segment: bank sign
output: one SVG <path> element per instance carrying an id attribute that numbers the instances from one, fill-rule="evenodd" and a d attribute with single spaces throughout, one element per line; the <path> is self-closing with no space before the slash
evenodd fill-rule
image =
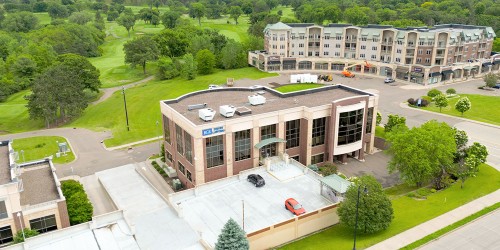
<path id="1" fill-rule="evenodd" d="M 218 127 L 212 128 L 202 130 L 202 136 L 206 136 L 219 133 L 223 133 L 224 131 L 224 127 L 222 126 Z"/>

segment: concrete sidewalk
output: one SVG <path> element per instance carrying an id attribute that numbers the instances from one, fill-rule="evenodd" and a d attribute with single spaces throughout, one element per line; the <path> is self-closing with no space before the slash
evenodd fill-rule
<path id="1" fill-rule="evenodd" d="M 442 215 L 412 228 L 366 249 L 374 250 L 399 249 L 424 237 L 460 220 L 500 201 L 500 190 L 497 191 L 472 201 L 464 205 Z"/>

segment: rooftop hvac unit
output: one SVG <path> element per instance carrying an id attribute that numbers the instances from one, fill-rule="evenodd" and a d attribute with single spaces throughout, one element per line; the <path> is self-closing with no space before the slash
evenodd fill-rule
<path id="1" fill-rule="evenodd" d="M 220 106 L 219 109 L 220 114 L 225 117 L 228 118 L 233 116 L 236 110 L 236 108 L 234 106 L 230 105 L 222 105 L 224 106 Z"/>
<path id="2" fill-rule="evenodd" d="M 173 184 L 174 190 L 177 191 L 181 189 L 182 189 L 182 184 L 180 180 L 176 178 L 175 179 L 174 178 L 172 182 Z"/>
<path id="3" fill-rule="evenodd" d="M 189 111 L 193 110 L 198 109 L 206 108 L 207 104 L 205 103 L 201 104 L 198 104 L 188 105 L 188 109 Z"/>
<path id="4" fill-rule="evenodd" d="M 266 98 L 264 96 L 256 94 L 257 95 L 248 96 L 248 99 L 251 105 L 254 106 L 264 104 L 266 102 Z"/>
<path id="5" fill-rule="evenodd" d="M 247 115 L 252 113 L 251 109 L 250 109 L 246 107 L 238 107 L 236 110 L 236 114 L 238 114 L 240 116 Z"/>
<path id="6" fill-rule="evenodd" d="M 216 111 L 210 108 L 206 108 L 204 109 L 200 109 L 199 112 L 199 116 L 202 120 L 207 121 L 212 121 L 216 113 Z"/>

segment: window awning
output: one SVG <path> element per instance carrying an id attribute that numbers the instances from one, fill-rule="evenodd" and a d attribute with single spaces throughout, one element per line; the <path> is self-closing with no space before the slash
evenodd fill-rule
<path id="1" fill-rule="evenodd" d="M 482 65 L 483 67 L 488 66 L 493 64 L 490 62 L 484 62 L 486 63 L 482 63 Z"/>
<path id="2" fill-rule="evenodd" d="M 471 66 L 466 66 L 462 69 L 467 70 L 471 70 L 474 68 Z"/>
<path id="3" fill-rule="evenodd" d="M 279 138 L 274 137 L 272 138 L 265 139 L 261 141 L 254 146 L 255 148 L 259 149 L 270 144 L 281 142 L 281 143 L 286 142 L 286 140 Z"/>
<path id="4" fill-rule="evenodd" d="M 451 74 L 454 72 L 451 70 L 446 70 L 442 71 L 442 74 Z"/>
<path id="5" fill-rule="evenodd" d="M 500 64 L 500 59 L 496 59 L 493 63 L 495 65 Z"/>
<path id="6" fill-rule="evenodd" d="M 279 61 L 268 61 L 268 65 L 277 64 L 281 64 L 281 62 Z"/>
<path id="7" fill-rule="evenodd" d="M 440 75 L 442 73 L 438 72 L 433 72 L 428 75 L 431 77 L 435 77 Z"/>

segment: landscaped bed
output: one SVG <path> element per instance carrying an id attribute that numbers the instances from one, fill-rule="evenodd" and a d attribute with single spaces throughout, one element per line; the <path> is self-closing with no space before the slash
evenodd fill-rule
<path id="1" fill-rule="evenodd" d="M 25 162 L 42 159 L 46 157 L 53 156 L 52 163 L 68 163 L 74 160 L 75 157 L 68 143 L 65 138 L 57 136 L 40 136 L 38 137 L 31 137 L 19 139 L 15 139 L 12 144 L 15 151 L 17 151 L 19 155 L 19 160 L 16 162 Z M 68 148 L 70 152 L 60 154 L 60 157 L 56 157 L 56 153 L 60 151 L 59 150 L 58 143 L 66 143 Z"/>
<path id="2" fill-rule="evenodd" d="M 466 203 L 497 190 L 500 188 L 500 172 L 488 165 L 482 164 L 477 176 L 466 181 L 462 190 L 459 182 L 444 190 L 434 193 L 426 194 L 426 199 L 409 197 L 405 194 L 415 189 L 410 188 L 392 189 L 387 190 L 388 194 L 391 194 L 394 211 L 394 219 L 391 225 L 387 230 L 377 233 L 369 235 L 358 234 L 357 239 L 357 246 L 360 248 L 365 248 L 375 244 L 413 227 L 454 209 Z M 341 224 L 338 224 L 326 230 L 296 242 L 286 245 L 281 249 L 348 249 L 352 248 L 353 240 L 353 230 Z"/>

